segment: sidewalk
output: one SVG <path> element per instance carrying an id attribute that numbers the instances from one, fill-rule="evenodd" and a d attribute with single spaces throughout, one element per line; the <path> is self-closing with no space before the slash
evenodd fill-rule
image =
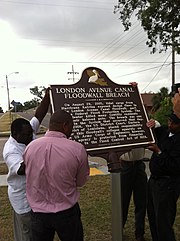
<path id="1" fill-rule="evenodd" d="M 0 186 L 7 186 L 7 175 L 0 175 Z"/>

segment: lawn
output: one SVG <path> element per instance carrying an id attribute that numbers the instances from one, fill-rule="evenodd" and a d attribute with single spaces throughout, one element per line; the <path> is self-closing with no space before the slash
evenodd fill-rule
<path id="1" fill-rule="evenodd" d="M 7 174 L 8 173 L 8 169 L 6 165 L 4 163 L 0 163 L 0 175 Z"/>
<path id="2" fill-rule="evenodd" d="M 80 191 L 81 192 L 80 203 L 82 214 L 82 219 L 84 227 L 85 241 L 112 241 L 111 224 L 111 182 L 110 175 L 100 175 L 98 176 L 92 176 L 88 182 Z M 12 210 L 9 203 L 7 195 L 7 187 L 0 187 L 0 240 L 5 241 L 13 241 L 12 230 Z M 132 201 L 129 212 L 128 221 L 125 228 L 123 241 L 134 241 L 134 211 Z M 177 241 L 180 240 L 180 199 L 178 205 L 178 211 L 177 215 L 174 229 L 175 229 L 176 237 Z M 150 233 L 148 223 L 146 218 L 146 232 L 145 236 L 147 241 L 151 241 Z M 60 240 L 56 237 L 55 237 L 54 241 Z"/>

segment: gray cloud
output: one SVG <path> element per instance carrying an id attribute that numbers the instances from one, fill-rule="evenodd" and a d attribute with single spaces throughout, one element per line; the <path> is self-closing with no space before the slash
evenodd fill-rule
<path id="1" fill-rule="evenodd" d="M 117 31 L 117 16 L 113 15 L 113 3 L 109 1 L 98 2 L 102 4 L 99 4 L 95 2 L 81 1 L 67 1 L 55 2 L 50 0 L 48 1 L 43 1 L 44 4 L 38 6 L 38 1 L 31 2 L 27 1 L 22 2 L 14 1 L 14 3 L 11 1 L 1 1 L 0 18 L 9 22 L 19 36 L 23 38 L 30 38 L 39 40 L 46 39 L 50 40 L 49 45 L 54 44 L 61 46 L 62 42 L 60 41 L 66 41 L 92 42 L 101 42 L 105 43 L 107 38 Z"/>

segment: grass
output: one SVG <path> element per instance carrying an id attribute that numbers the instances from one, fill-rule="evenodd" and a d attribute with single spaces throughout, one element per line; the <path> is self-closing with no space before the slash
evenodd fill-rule
<path id="1" fill-rule="evenodd" d="M 13 120 L 14 120 L 19 117 L 20 117 L 18 114 L 14 113 L 7 111 L 9 112 L 3 113 L 5 114 L 1 116 L 0 121 L 1 119 L 0 124 L 0 132 L 4 132 L 2 133 L 8 132 L 9 134 L 10 130 L 10 126 Z"/>
<path id="2" fill-rule="evenodd" d="M 5 113 L 0 117 L 0 137 L 9 137 L 10 133 L 10 128 L 11 124 L 15 119 L 20 118 L 24 118 L 24 117 L 16 113 L 12 112 L 9 112 L 9 111 Z M 41 124 L 38 132 L 40 134 L 47 132 L 47 128 L 42 125 Z"/>
<path id="3" fill-rule="evenodd" d="M 80 203 L 82 214 L 82 220 L 84 228 L 85 241 L 112 241 L 111 224 L 111 184 L 110 175 L 103 175 L 101 176 L 92 176 L 88 182 L 84 187 L 80 189 L 81 195 L 79 203 Z M 7 187 L 0 187 L 0 240 L 7 241 L 13 241 L 12 226 L 12 210 L 8 200 L 7 193 Z M 124 232 L 124 236 L 123 241 L 134 241 L 134 208 L 132 202 L 131 202 L 128 219 Z M 174 228 L 175 230 L 177 240 L 180 240 L 180 200 L 179 200 L 176 220 Z M 146 232 L 145 236 L 147 241 L 151 241 L 151 238 L 147 218 L 146 221 Z M 58 241 L 59 239 L 55 237 L 54 241 Z"/>
<path id="4" fill-rule="evenodd" d="M 6 165 L 4 163 L 0 163 L 0 175 L 3 175 L 8 173 L 8 169 Z"/>

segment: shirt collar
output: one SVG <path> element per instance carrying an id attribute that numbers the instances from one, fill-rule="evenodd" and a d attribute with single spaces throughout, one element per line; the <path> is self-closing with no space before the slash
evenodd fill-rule
<path id="1" fill-rule="evenodd" d="M 26 145 L 22 143 L 17 142 L 10 134 L 9 140 L 10 142 L 16 144 L 14 145 L 19 146 L 26 147 Z"/>
<path id="2" fill-rule="evenodd" d="M 170 132 L 169 135 L 169 137 L 172 137 L 174 134 Z"/>
<path id="3" fill-rule="evenodd" d="M 67 137 L 64 133 L 57 131 L 47 131 L 45 134 L 46 137 L 56 137 L 63 138 L 67 138 Z"/>

